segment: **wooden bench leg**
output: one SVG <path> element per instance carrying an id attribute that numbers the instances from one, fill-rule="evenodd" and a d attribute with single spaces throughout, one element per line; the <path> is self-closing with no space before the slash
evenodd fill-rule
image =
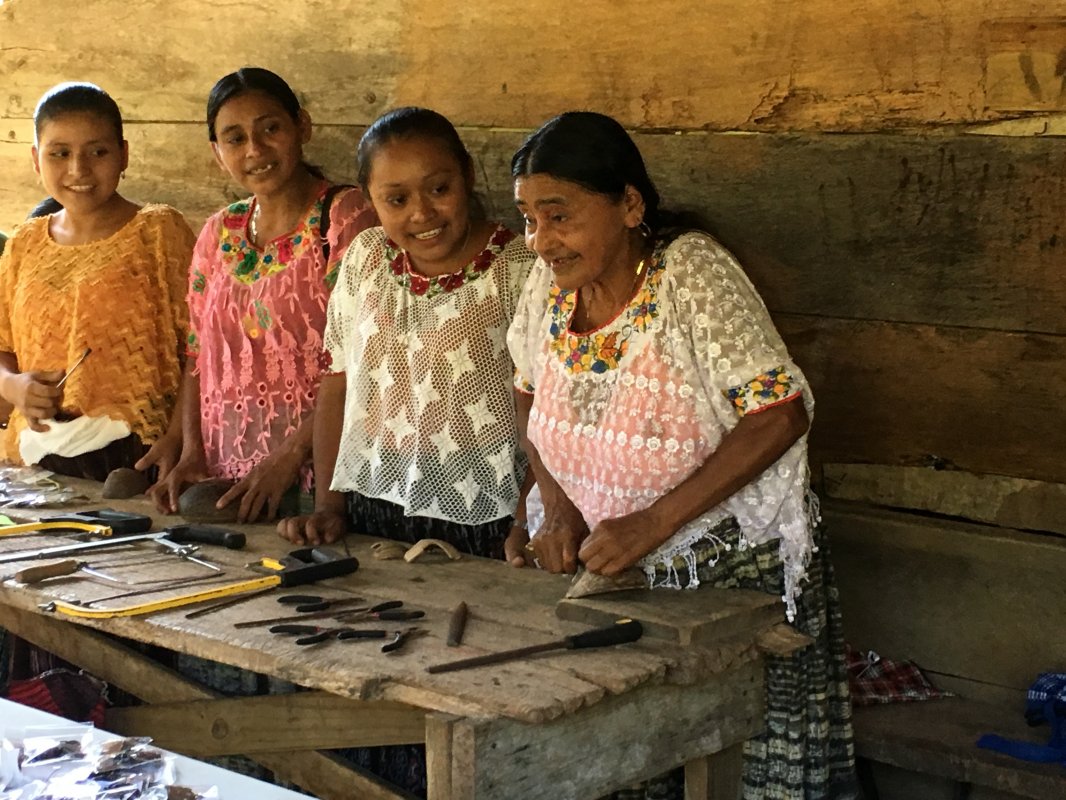
<path id="1" fill-rule="evenodd" d="M 740 799 L 742 784 L 743 743 L 740 743 L 711 756 L 695 759 L 685 764 L 685 800 L 736 800 Z"/>

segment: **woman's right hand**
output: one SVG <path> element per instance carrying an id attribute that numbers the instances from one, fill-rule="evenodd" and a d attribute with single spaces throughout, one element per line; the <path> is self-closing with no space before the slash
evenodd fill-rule
<path id="1" fill-rule="evenodd" d="M 63 377 L 64 373 L 61 369 L 51 371 L 30 371 L 9 374 L 4 382 L 4 396 L 26 418 L 29 428 L 38 432 L 45 432 L 49 430 L 49 426 L 42 424 L 42 420 L 54 419 L 59 410 L 63 393 L 56 385 Z"/>
<path id="2" fill-rule="evenodd" d="M 532 541 L 534 561 L 540 568 L 552 573 L 575 574 L 578 564 L 578 552 L 583 541 L 589 534 L 589 529 L 580 512 L 565 495 L 553 503 L 545 497 L 545 521 Z"/>
<path id="3" fill-rule="evenodd" d="M 151 447 L 148 452 L 133 465 L 135 469 L 141 471 L 147 471 L 153 466 L 157 468 L 157 482 L 162 482 L 179 462 L 182 450 L 181 437 L 167 434 L 159 438 Z"/>
<path id="4" fill-rule="evenodd" d="M 202 452 L 192 456 L 184 454 L 172 468 L 152 486 L 146 492 L 159 511 L 166 514 L 174 514 L 178 512 L 178 503 L 181 493 L 187 486 L 210 478 Z"/>
<path id="5" fill-rule="evenodd" d="M 347 532 L 347 519 L 342 513 L 331 511 L 317 511 L 311 514 L 282 519 L 277 526 L 278 535 L 294 544 L 306 546 L 314 546 L 333 543 L 343 538 Z"/>

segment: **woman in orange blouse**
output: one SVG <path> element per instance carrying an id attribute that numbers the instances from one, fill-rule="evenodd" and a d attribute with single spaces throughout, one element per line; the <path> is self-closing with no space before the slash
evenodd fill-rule
<path id="1" fill-rule="evenodd" d="M 183 291 L 195 236 L 178 211 L 161 204 L 136 205 L 116 191 L 128 162 L 128 143 L 123 139 L 121 114 L 113 99 L 99 87 L 83 83 L 54 86 L 37 104 L 33 164 L 49 194 L 63 206 L 60 211 L 24 222 L 9 241 L 0 262 L 0 396 L 15 407 L 3 442 L 3 457 L 15 463 L 38 463 L 54 472 L 102 480 L 114 468 L 133 465 L 150 445 L 165 434 L 176 398 L 181 369 L 179 344 L 185 339 L 187 322 Z M 66 372 L 90 349 L 91 353 L 60 387 Z"/>

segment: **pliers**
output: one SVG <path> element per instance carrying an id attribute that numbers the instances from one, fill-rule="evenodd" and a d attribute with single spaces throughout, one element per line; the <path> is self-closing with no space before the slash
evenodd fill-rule
<path id="1" fill-rule="evenodd" d="M 280 624 L 269 628 L 269 632 L 280 635 L 296 635 L 302 637 L 295 640 L 295 644 L 299 646 L 315 645 L 333 639 L 341 640 L 362 639 L 385 639 L 388 635 L 388 631 L 381 629 L 365 629 L 361 630 L 341 627 L 328 627 L 299 624 Z"/>
<path id="2" fill-rule="evenodd" d="M 382 646 L 381 651 L 385 653 L 394 654 L 400 651 L 408 641 L 412 638 L 426 634 L 428 632 L 425 628 L 415 627 L 408 627 L 408 628 L 396 631 L 393 639 L 389 642 Z"/>

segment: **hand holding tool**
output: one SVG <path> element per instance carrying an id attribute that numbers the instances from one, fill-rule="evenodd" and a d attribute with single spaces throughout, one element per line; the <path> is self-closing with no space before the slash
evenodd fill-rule
<path id="1" fill-rule="evenodd" d="M 510 661 L 538 653 L 561 649 L 579 649 L 596 648 L 637 641 L 643 635 L 643 628 L 637 620 L 623 619 L 609 626 L 566 637 L 552 642 L 429 666 L 426 672 L 439 673 Z"/>
<path id="2" fill-rule="evenodd" d="M 85 359 L 92 351 L 90 347 L 87 347 L 80 357 L 75 362 L 65 373 L 61 379 L 56 383 L 55 388 L 61 388 L 66 381 L 70 376 L 82 363 Z"/>
<path id="3" fill-rule="evenodd" d="M 450 618 L 447 638 L 446 642 L 449 647 L 460 646 L 468 617 L 468 608 L 465 602 L 461 601 L 454 609 Z"/>

